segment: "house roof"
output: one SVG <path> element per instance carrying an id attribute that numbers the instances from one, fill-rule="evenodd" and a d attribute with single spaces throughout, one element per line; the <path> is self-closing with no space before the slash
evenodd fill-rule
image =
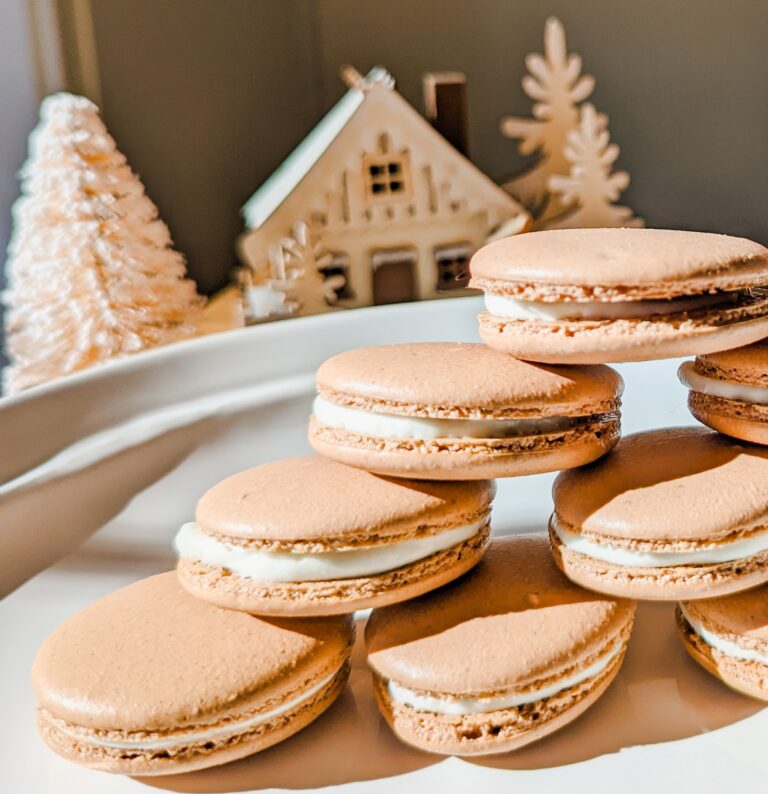
<path id="1" fill-rule="evenodd" d="M 359 87 L 351 87 L 268 179 L 259 188 L 243 206 L 242 211 L 247 229 L 258 229 L 284 201 L 312 168 L 346 125 L 365 99 L 365 91 Z M 365 78 L 365 82 L 370 83 L 379 82 L 386 83 L 392 79 L 382 67 L 374 67 Z"/>
<path id="2" fill-rule="evenodd" d="M 375 95 L 381 97 L 374 88 L 394 89 L 394 78 L 382 67 L 376 66 L 363 78 L 358 79 L 268 179 L 257 190 L 241 209 L 247 230 L 257 230 L 266 222 L 300 184 L 327 151 L 368 97 Z M 480 180 L 502 200 L 517 210 L 517 214 L 528 217 L 523 208 L 507 193 L 477 168 L 459 152 L 450 147 L 458 157 L 465 161 Z M 410 114 L 417 118 L 432 131 L 431 125 L 394 90 L 394 96 Z M 432 132 L 441 143 L 446 142 L 438 132 Z M 385 95 L 391 96 L 388 90 Z"/>

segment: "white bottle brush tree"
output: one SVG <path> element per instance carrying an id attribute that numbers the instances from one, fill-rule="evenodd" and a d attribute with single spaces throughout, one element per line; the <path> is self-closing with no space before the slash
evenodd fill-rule
<path id="1" fill-rule="evenodd" d="M 94 104 L 83 97 L 57 93 L 42 102 L 40 124 L 30 138 L 29 157 L 21 173 L 22 193 L 13 210 L 14 228 L 6 265 L 9 286 L 5 294 L 7 342 L 10 362 L 4 377 L 6 389 L 13 392 L 81 370 L 103 360 L 134 353 L 193 334 L 200 303 L 193 282 L 187 279 L 183 255 L 173 249 L 169 231 L 105 127 Z"/>
<path id="2" fill-rule="evenodd" d="M 559 199 L 561 203 L 575 208 L 546 223 L 548 228 L 638 227 L 644 225 L 644 220 L 634 216 L 631 208 L 614 204 L 629 184 L 630 178 L 628 172 L 611 170 L 619 154 L 619 146 L 611 143 L 605 115 L 598 113 L 593 105 L 586 103 L 582 109 L 579 127 L 569 133 L 564 153 L 570 165 L 570 173 L 566 175 L 552 175 L 549 180 L 549 188 Z"/>
<path id="3" fill-rule="evenodd" d="M 579 55 L 567 52 L 565 32 L 562 23 L 553 16 L 546 20 L 544 39 L 544 54 L 529 54 L 526 58 L 526 65 L 530 73 L 522 81 L 523 90 L 534 101 L 531 119 L 509 116 L 501 120 L 501 131 L 506 137 L 519 139 L 518 150 L 523 156 L 536 156 L 533 164 L 523 173 L 507 182 L 504 187 L 528 207 L 537 219 L 541 220 L 560 214 L 565 208 L 557 197 L 549 193 L 549 178 L 555 174 L 566 174 L 569 169 L 564 150 L 568 133 L 578 125 L 578 105 L 590 95 L 594 88 L 594 77 L 581 74 L 582 61 Z"/>

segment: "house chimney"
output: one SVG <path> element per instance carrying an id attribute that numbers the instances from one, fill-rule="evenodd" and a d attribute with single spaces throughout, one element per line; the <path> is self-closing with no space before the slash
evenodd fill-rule
<path id="1" fill-rule="evenodd" d="M 426 116 L 436 130 L 442 134 L 454 147 L 464 155 L 468 155 L 468 121 L 466 76 L 459 72 L 431 72 L 423 75 L 423 90 Z"/>

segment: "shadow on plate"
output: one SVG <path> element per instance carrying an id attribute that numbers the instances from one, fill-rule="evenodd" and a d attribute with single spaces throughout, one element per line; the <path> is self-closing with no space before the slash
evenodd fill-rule
<path id="1" fill-rule="evenodd" d="M 468 758 L 464 762 L 503 769 L 532 770 L 573 764 L 638 745 L 661 743 L 687 738 L 746 719 L 763 708 L 761 704 L 732 692 L 689 659 L 676 635 L 673 604 L 639 604 L 635 630 L 623 668 L 603 698 L 574 724 L 530 747 L 505 755 Z M 313 724 L 289 740 L 266 751 L 228 765 L 184 775 L 137 779 L 146 785 L 167 790 L 192 793 L 239 792 L 271 788 L 306 789 L 397 776 L 440 762 L 443 758 L 418 751 L 397 741 L 376 710 L 361 640 L 363 631 L 360 625 L 349 687 L 333 707 Z"/>

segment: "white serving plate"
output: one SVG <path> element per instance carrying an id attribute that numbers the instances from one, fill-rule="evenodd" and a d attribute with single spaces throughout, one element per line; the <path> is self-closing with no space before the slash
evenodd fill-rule
<path id="1" fill-rule="evenodd" d="M 35 651 L 47 634 L 69 615 L 116 588 L 174 565 L 169 543 L 178 526 L 191 516 L 197 496 L 223 476 L 260 462 L 306 452 L 305 423 L 312 396 L 312 371 L 329 355 L 355 346 L 414 340 L 476 340 L 477 297 L 361 310 L 256 327 L 184 343 L 103 367 L 0 403 L 0 482 L 0 592 L 17 588 L 0 603 L 0 664 L 4 715 L 0 729 L 0 790 L 3 794 L 140 792 L 150 787 L 185 792 L 218 792 L 331 787 L 359 791 L 465 790 L 563 792 L 761 791 L 768 774 L 768 712 L 759 703 L 733 693 L 690 661 L 676 640 L 672 606 L 642 604 L 625 666 L 605 696 L 575 724 L 534 746 L 505 756 L 465 760 L 427 755 L 398 744 L 376 712 L 360 642 L 348 691 L 326 715 L 293 739 L 256 756 L 216 769 L 181 776 L 140 780 L 94 772 L 63 761 L 48 750 L 36 735 L 29 670 Z M 685 392 L 675 379 L 676 361 L 619 366 L 627 385 L 624 402 L 624 432 L 693 422 L 684 407 Z M 543 530 L 550 508 L 551 474 L 501 481 L 493 523 L 496 533 Z"/>

